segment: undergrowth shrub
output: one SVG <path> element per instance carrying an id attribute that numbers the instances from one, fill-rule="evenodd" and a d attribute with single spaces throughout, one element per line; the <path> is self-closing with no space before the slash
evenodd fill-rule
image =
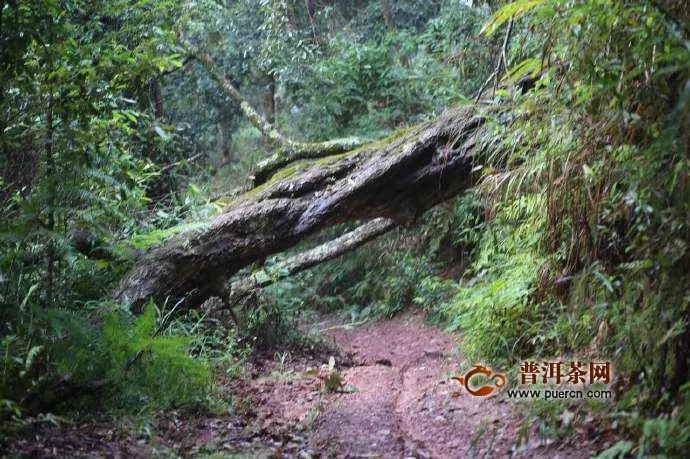
<path id="1" fill-rule="evenodd" d="M 254 303 L 246 315 L 245 323 L 247 335 L 251 337 L 253 349 L 260 351 L 274 350 L 280 347 L 293 347 L 299 343 L 300 335 L 297 316 L 301 313 L 299 309 L 294 307 L 300 301 L 299 297 L 273 297 L 267 298 L 263 294 L 261 299 Z M 278 289 L 285 286 L 279 285 Z M 287 299 L 289 304 L 285 305 Z"/>
<path id="2" fill-rule="evenodd" d="M 313 317 L 314 305 L 308 302 L 318 298 L 309 282 L 289 279 L 277 283 L 266 288 L 261 292 L 255 293 L 244 306 L 244 315 L 241 320 L 244 325 L 246 334 L 250 339 L 249 343 L 254 352 L 262 352 L 288 349 L 313 351 L 328 347 L 324 339 L 310 327 Z"/>
<path id="3" fill-rule="evenodd" d="M 175 335 L 161 330 L 154 304 L 149 304 L 142 315 L 136 318 L 121 310 L 100 304 L 86 315 L 59 309 L 46 311 L 30 326 L 39 331 L 30 342 L 27 338 L 32 334 L 25 333 L 5 336 L 1 341 L 0 358 L 3 363 L 0 373 L 0 398 L 3 402 L 3 417 L 16 416 L 67 408 L 74 409 L 85 405 L 101 409 L 147 411 L 158 408 L 206 401 L 211 384 L 211 370 L 205 360 L 191 358 L 188 352 L 194 340 L 192 336 Z"/>
<path id="4" fill-rule="evenodd" d="M 690 403 L 688 400 L 688 390 L 690 387 L 686 384 L 681 390 L 684 400 L 674 412 L 645 420 L 643 424 L 639 450 L 639 456 L 662 454 L 672 457 L 680 457 L 687 453 L 687 449 L 690 444 Z"/>
<path id="5" fill-rule="evenodd" d="M 451 329 L 461 331 L 469 358 L 483 357 L 491 361 L 532 352 L 538 343 L 546 339 L 543 321 L 538 310 L 530 301 L 536 287 L 539 271 L 545 260 L 537 249 L 544 228 L 539 217 L 544 204 L 541 196 L 524 196 L 509 202 L 502 203 L 494 209 L 495 215 L 484 233 L 478 248 L 475 261 L 459 286 L 457 294 L 443 309 L 443 313 L 448 319 Z"/>
<path id="6" fill-rule="evenodd" d="M 108 380 L 113 381 L 113 396 L 118 406 L 138 406 L 145 409 L 160 406 L 178 405 L 204 401 L 212 382 L 208 364 L 199 358 L 191 358 L 187 351 L 194 341 L 194 337 L 159 333 L 155 306 L 151 303 L 146 308 L 143 314 L 135 319 L 114 312 L 107 315 L 104 325 L 101 351 L 109 362 L 106 373 Z"/>

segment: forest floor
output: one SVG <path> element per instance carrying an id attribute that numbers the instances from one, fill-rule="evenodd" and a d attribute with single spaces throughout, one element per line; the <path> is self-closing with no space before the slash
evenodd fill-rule
<path id="1" fill-rule="evenodd" d="M 534 426 L 526 426 L 513 402 L 502 396 L 472 397 L 453 379 L 462 360 L 457 337 L 426 324 L 420 312 L 349 329 L 332 321 L 319 323 L 323 335 L 337 345 L 335 370 L 344 378 L 341 389 L 335 392 L 324 390 L 322 378 L 330 355 L 322 353 L 282 354 L 255 360 L 250 377 L 220 381 L 221 388 L 233 394 L 236 412 L 232 415 L 189 410 L 171 410 L 159 413 L 146 423 L 122 420 L 115 424 L 107 419 L 57 425 L 41 423 L 9 445 L 9 455 L 103 457 L 197 456 L 208 457 L 435 457 L 587 457 L 611 444 L 610 437 L 577 431 L 557 441 L 538 435 Z"/>

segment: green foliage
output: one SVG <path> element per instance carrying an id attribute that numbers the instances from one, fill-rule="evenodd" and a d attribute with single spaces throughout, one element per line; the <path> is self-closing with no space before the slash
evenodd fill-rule
<path id="1" fill-rule="evenodd" d="M 445 306 L 443 313 L 448 318 L 452 329 L 462 330 L 469 358 L 485 358 L 491 361 L 512 358 L 532 352 L 537 345 L 544 346 L 546 340 L 552 340 L 554 336 L 544 336 L 547 327 L 538 309 L 531 300 L 544 259 L 538 252 L 538 245 L 543 232 L 543 224 L 540 217 L 544 204 L 541 196 L 521 196 L 513 201 L 502 202 L 494 208 L 495 215 L 490 225 L 484 233 L 478 249 L 476 259 L 466 280 L 460 286 L 456 297 Z"/>
<path id="2" fill-rule="evenodd" d="M 487 21 L 482 28 L 482 33 L 489 35 L 495 33 L 497 29 L 510 20 L 518 19 L 522 16 L 529 12 L 538 13 L 538 17 L 547 17 L 554 14 L 553 2 L 545 0 L 518 0 L 507 3 L 492 14 L 491 18 Z"/>
<path id="3" fill-rule="evenodd" d="M 687 263 L 689 194 L 683 184 L 687 179 L 687 153 L 679 127 L 688 121 L 687 96 L 682 84 L 690 74 L 687 44 L 676 35 L 664 14 L 642 1 L 627 7 L 617 2 L 587 1 L 559 11 L 555 20 L 570 32 L 552 48 L 554 61 L 569 55 L 573 66 L 563 80 L 557 82 L 557 70 L 550 71 L 542 89 L 520 103 L 533 114 L 530 121 L 517 123 L 514 130 L 524 140 L 529 131 L 531 140 L 517 146 L 517 151 L 535 150 L 537 144 L 541 153 L 527 161 L 529 172 L 523 173 L 529 182 L 543 184 L 552 199 L 548 206 L 548 245 L 560 276 L 576 276 L 571 301 L 581 316 L 590 316 L 598 328 L 611 330 L 606 343 L 601 342 L 600 351 L 615 356 L 624 370 L 654 375 L 646 381 L 651 387 L 674 377 L 676 389 L 687 377 L 685 357 L 678 354 L 687 324 Z M 556 137 L 552 125 L 539 120 L 557 117 L 563 121 Z M 657 93 L 669 94 L 666 104 L 658 104 Z M 573 59 L 575 47 L 581 50 L 584 42 L 588 51 Z M 551 87 L 560 86 L 560 99 L 554 99 Z M 634 333 L 645 322 L 646 334 Z M 548 138 L 533 133 L 549 132 Z M 656 326 L 648 327 L 653 316 Z"/>
<path id="4" fill-rule="evenodd" d="M 288 101 L 293 107 L 290 112 L 290 127 L 303 135 L 311 135 L 314 120 L 319 120 L 319 128 L 312 135 L 319 138 L 347 134 L 368 137 L 385 133 L 400 124 L 417 121 L 466 97 L 471 97 L 489 73 L 488 52 L 483 45 L 477 42 L 476 36 L 487 10 L 466 6 L 459 2 L 443 2 L 439 15 L 427 22 L 421 34 L 411 28 L 372 32 L 366 29 L 346 28 L 330 37 L 319 58 L 300 82 L 299 88 Z M 326 126 L 333 126 L 324 132 Z"/>
<path id="5" fill-rule="evenodd" d="M 210 369 L 203 359 L 191 359 L 188 353 L 194 341 L 194 336 L 163 332 L 155 305 L 149 304 L 142 315 L 136 318 L 119 310 L 103 313 L 101 309 L 109 305 L 100 305 L 90 312 L 101 318 L 96 326 L 92 317 L 82 317 L 65 310 L 44 311 L 35 327 L 43 332 L 42 344 L 32 344 L 26 340 L 27 333 L 3 337 L 1 354 L 3 365 L 0 375 L 0 396 L 4 404 L 3 415 L 21 416 L 25 409 L 34 414 L 39 410 L 56 408 L 63 402 L 72 408 L 82 406 L 83 397 L 93 394 L 89 389 L 77 390 L 74 398 L 60 399 L 69 387 L 94 388 L 94 393 L 104 395 L 95 406 L 105 409 L 148 411 L 159 407 L 174 406 L 205 401 L 211 385 Z"/>
<path id="6" fill-rule="evenodd" d="M 44 351 L 44 347 L 40 345 L 34 346 L 27 346 L 20 335 L 8 335 L 3 337 L 0 343 L 2 347 L 2 369 L 0 376 L 0 419 L 6 418 L 11 416 L 20 417 L 23 411 L 20 402 L 21 398 L 28 388 L 38 385 L 41 381 L 41 376 L 37 372 L 40 362 L 40 358 Z"/>
<path id="7" fill-rule="evenodd" d="M 529 38 L 502 80 L 510 84 L 526 73 L 543 73 L 535 88 L 528 92 L 499 92 L 500 102 L 517 116 L 510 125 L 496 128 L 490 137 L 479 139 L 490 154 L 482 168 L 484 179 L 477 192 L 484 198 L 488 216 L 473 265 L 459 286 L 458 296 L 441 309 L 454 328 L 462 330 L 472 358 L 502 362 L 532 355 L 549 356 L 587 352 L 611 359 L 619 373 L 636 382 L 622 390 L 619 409 L 643 411 L 638 421 L 626 426 L 641 438 L 639 445 L 623 444 L 610 454 L 678 454 L 687 444 L 686 401 L 681 389 L 688 379 L 688 276 L 688 221 L 690 198 L 688 191 L 688 79 L 690 75 L 688 43 L 670 11 L 687 18 L 676 8 L 665 8 L 666 2 L 588 0 L 567 2 L 541 1 L 514 1 L 499 9 L 485 25 L 485 32 L 496 35 L 514 20 L 516 42 L 522 42 L 527 30 L 546 39 L 539 49 L 532 48 Z M 648 420 L 643 413 L 667 413 Z"/>
<path id="8" fill-rule="evenodd" d="M 13 415 L 57 407 L 64 392 L 106 381 L 105 407 L 143 408 L 203 399 L 209 380 L 203 362 L 193 362 L 186 356 L 187 340 L 170 336 L 152 336 L 153 310 L 136 320 L 122 311 L 102 314 L 101 299 L 108 296 L 128 265 L 131 248 L 141 248 L 174 233 L 173 229 L 127 240 L 131 235 L 151 232 L 151 224 L 166 227 L 180 223 L 184 217 L 213 213 L 199 205 L 193 184 L 179 191 L 179 176 L 190 171 L 177 126 L 166 123 L 160 112 L 160 75 L 177 70 L 183 63 L 176 44 L 175 24 L 182 10 L 182 2 L 72 1 L 43 0 L 7 2 L 0 8 L 2 41 L 0 79 L 0 173 L 0 201 L 3 217 L 0 227 L 0 331 L 4 364 L 0 377 L 0 396 Z M 80 244 L 74 235 L 86 234 L 91 242 Z M 126 370 L 127 362 L 141 351 L 141 356 Z M 177 379 L 181 373 L 189 376 L 183 381 Z M 163 211 L 172 204 L 176 209 Z"/>
<path id="9" fill-rule="evenodd" d="M 661 454 L 671 457 L 684 455 L 690 446 L 690 405 L 687 400 L 675 411 L 669 415 L 663 415 L 657 418 L 645 420 L 643 425 L 639 448 L 639 457 L 655 454 Z"/>
<path id="10" fill-rule="evenodd" d="M 13 2 L 3 6 L 2 35 L 14 45 L 3 49 L 3 70 L 0 78 L 3 118 L 0 125 L 0 168 L 2 175 L 0 198 L 4 218 L 0 227 L 0 273 L 2 321 L 16 320 L 17 309 L 9 306 L 19 304 L 34 284 L 40 285 L 29 299 L 30 304 L 71 306 L 75 303 L 98 299 L 123 270 L 122 264 L 86 259 L 77 253 L 69 236 L 75 231 L 86 231 L 110 246 L 114 239 L 135 229 L 152 198 L 165 191 L 169 173 L 165 173 L 156 165 L 176 158 L 175 137 L 168 134 L 142 96 L 142 85 L 148 86 L 161 73 L 181 66 L 180 57 L 173 49 L 172 20 L 178 5 L 171 1 L 135 7 L 124 1 L 107 2 L 61 1 L 46 0 L 39 2 Z"/>
<path id="11" fill-rule="evenodd" d="M 170 335 L 162 336 L 158 334 L 155 306 L 151 302 L 140 316 L 133 321 L 123 318 L 121 314 L 111 312 L 104 320 L 102 349 L 107 365 L 106 376 L 114 385 L 113 400 L 119 407 L 136 406 L 142 409 L 204 401 L 211 384 L 209 368 L 203 360 L 190 358 L 186 351 L 193 342 L 190 337 Z"/>
<path id="12" fill-rule="evenodd" d="M 469 191 L 454 200 L 436 207 L 429 212 L 423 226 L 423 233 L 428 242 L 431 253 L 438 257 L 445 244 L 460 250 L 463 258 L 462 262 L 467 263 L 474 258 L 477 249 L 487 228 L 484 222 L 484 209 L 480 199 L 473 191 Z"/>
<path id="13" fill-rule="evenodd" d="M 248 335 L 252 337 L 252 346 L 259 351 L 271 350 L 286 347 L 290 348 L 300 347 L 302 335 L 299 331 L 298 317 L 301 311 L 301 299 L 295 295 L 283 295 L 279 293 L 275 296 L 261 297 L 248 312 L 245 322 Z M 290 283 L 273 287 L 279 292 L 292 291 L 295 286 Z"/>

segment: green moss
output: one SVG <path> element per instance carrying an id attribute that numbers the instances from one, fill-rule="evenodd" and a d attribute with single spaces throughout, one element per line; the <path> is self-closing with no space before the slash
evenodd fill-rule
<path id="1" fill-rule="evenodd" d="M 411 127 L 407 128 L 400 129 L 396 131 L 389 136 L 382 140 L 383 142 L 390 143 L 411 135 L 422 127 L 421 125 L 416 125 Z"/>
<path id="2" fill-rule="evenodd" d="M 312 165 L 327 165 L 332 164 L 340 160 L 345 158 L 354 156 L 365 148 L 361 147 L 352 151 L 331 155 L 325 157 L 310 161 Z"/>
<path id="3" fill-rule="evenodd" d="M 275 180 L 273 178 L 268 181 L 256 187 L 249 190 L 242 194 L 239 198 L 239 202 L 241 202 L 247 198 L 252 197 L 263 191 L 269 186 L 273 184 Z"/>
<path id="4" fill-rule="evenodd" d="M 306 168 L 297 163 L 301 163 L 304 161 L 299 161 L 279 170 L 271 176 L 269 180 L 242 194 L 239 198 L 240 202 L 249 198 L 257 195 L 276 183 L 289 177 L 301 170 Z"/>
<path id="5" fill-rule="evenodd" d="M 364 146 L 366 149 L 374 151 L 383 149 L 404 138 L 414 136 L 416 132 L 418 132 L 422 126 L 420 125 L 416 125 L 409 128 L 405 128 L 397 130 L 387 137 L 370 143 Z M 392 149 L 393 152 L 398 152 L 399 148 Z"/>
<path id="6" fill-rule="evenodd" d="M 232 205 L 235 201 L 235 199 L 232 199 L 224 197 L 211 202 L 214 204 L 224 208 Z"/>
<path id="7" fill-rule="evenodd" d="M 372 152 L 383 149 L 392 143 L 413 134 L 420 126 L 414 126 L 410 128 L 398 130 L 389 136 L 379 140 L 369 142 L 355 149 L 314 159 L 299 159 L 292 162 L 279 169 L 264 183 L 248 191 L 242 195 L 242 198 L 247 198 L 255 196 L 280 181 L 288 178 L 300 172 L 315 166 L 321 166 L 333 164 L 343 159 L 355 156 L 364 152 Z M 281 150 L 273 157 L 283 158 L 286 156 L 286 152 Z"/>
<path id="8" fill-rule="evenodd" d="M 297 172 L 304 169 L 308 166 L 308 161 L 296 161 L 279 170 L 274 174 L 269 182 L 275 183 L 276 182 L 287 178 L 293 175 Z"/>
<path id="9" fill-rule="evenodd" d="M 332 164 L 344 158 L 356 155 L 365 148 L 361 148 L 350 152 L 331 155 L 317 159 L 306 159 L 293 162 L 275 172 L 268 181 L 244 193 L 241 197 L 250 197 L 256 195 L 277 183 L 311 167 Z"/>
<path id="10" fill-rule="evenodd" d="M 136 249 L 147 249 L 159 243 L 172 236 L 193 230 L 207 227 L 211 224 L 207 221 L 202 222 L 197 222 L 180 224 L 163 230 L 156 230 L 149 233 L 135 235 L 126 242 L 127 245 Z"/>

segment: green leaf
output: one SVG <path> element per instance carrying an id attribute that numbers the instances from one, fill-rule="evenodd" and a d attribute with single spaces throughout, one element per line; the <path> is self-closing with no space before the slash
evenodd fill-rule
<path id="1" fill-rule="evenodd" d="M 507 75 L 502 82 L 508 86 L 511 86 L 520 78 L 527 75 L 536 76 L 542 69 L 542 60 L 539 58 L 527 58 L 511 68 Z"/>
<path id="2" fill-rule="evenodd" d="M 534 8 L 548 6 L 551 0 L 517 0 L 498 9 L 484 25 L 479 33 L 490 37 L 495 31 L 512 18 L 517 19 Z"/>

